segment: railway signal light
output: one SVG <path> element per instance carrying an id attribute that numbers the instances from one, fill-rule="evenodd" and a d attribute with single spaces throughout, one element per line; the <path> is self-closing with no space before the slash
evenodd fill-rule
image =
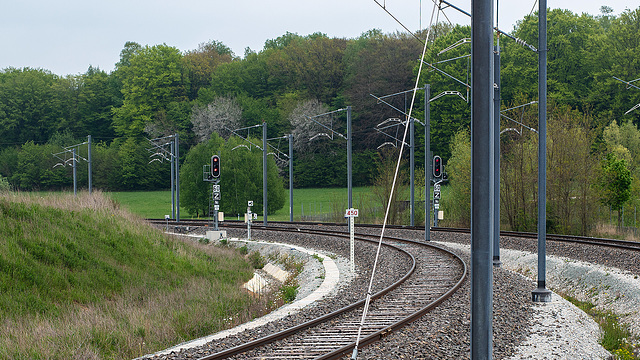
<path id="1" fill-rule="evenodd" d="M 220 176 L 220 159 L 218 155 L 213 155 L 211 159 L 211 174 L 213 178 L 219 178 Z"/>
<path id="2" fill-rule="evenodd" d="M 440 178 L 442 175 L 442 162 L 441 157 L 436 155 L 433 159 L 433 174 L 434 178 Z"/>

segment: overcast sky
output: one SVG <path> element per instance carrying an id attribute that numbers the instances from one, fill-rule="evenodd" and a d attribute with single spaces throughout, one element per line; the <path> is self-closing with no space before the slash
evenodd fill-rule
<path id="1" fill-rule="evenodd" d="M 64 0 L 60 1 L 42 0 L 3 0 L 0 16 L 0 69 L 29 67 L 46 69 L 60 75 L 85 73 L 90 65 L 111 72 L 126 41 L 133 41 L 143 45 L 166 44 L 185 51 L 196 49 L 200 43 L 217 40 L 230 47 L 236 55 L 243 56 L 246 46 L 258 52 L 263 48 L 265 40 L 277 38 L 288 31 L 302 35 L 321 32 L 333 37 L 353 38 L 375 27 L 386 33 L 404 29 L 372 0 L 326 0 L 322 1 L 294 0 L 183 0 L 179 1 L 155 0 Z M 378 0 L 412 31 L 429 24 L 433 6 L 432 0 Z M 627 8 L 637 8 L 636 0 L 548 0 L 547 7 L 568 9 L 576 13 L 600 14 L 600 5 L 608 5 L 617 16 Z M 499 27 L 509 33 L 517 22 L 539 5 L 533 0 L 503 1 L 498 6 Z M 444 12 L 454 23 L 469 24 L 469 18 L 450 8 Z M 470 0 L 448 0 L 451 4 L 470 12 Z"/>

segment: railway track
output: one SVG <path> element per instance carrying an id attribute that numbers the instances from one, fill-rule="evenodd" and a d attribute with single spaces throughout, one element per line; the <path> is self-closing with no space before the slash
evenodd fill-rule
<path id="1" fill-rule="evenodd" d="M 640 242 L 569 235 L 551 234 L 546 234 L 547 241 L 581 244 L 616 248 L 625 250 L 640 251 Z M 295 229 L 311 227 L 317 229 L 323 227 L 345 227 L 345 224 L 331 223 L 288 222 L 270 222 L 271 226 L 276 227 L 295 228 Z M 537 239 L 537 233 L 508 231 L 502 230 L 499 235 L 506 237 L 512 237 L 533 239 Z M 178 223 L 174 222 L 167 223 L 171 226 L 180 226 L 184 227 L 193 226 L 198 227 L 203 226 L 209 222 L 206 220 L 184 220 Z M 430 231 L 435 232 L 462 233 L 470 234 L 470 229 L 462 228 L 432 227 Z M 424 226 L 391 225 L 387 225 L 387 229 L 398 229 L 407 230 L 424 231 Z M 222 227 L 237 228 L 245 228 L 246 226 L 242 222 L 236 221 L 227 221 Z M 370 229 L 381 228 L 381 225 L 373 224 L 356 224 L 356 228 L 363 228 Z M 165 220 L 153 219 L 148 220 L 155 224 L 165 224 Z M 253 224 L 252 229 L 265 229 L 262 225 Z M 356 232 L 356 234 L 365 235 L 362 233 Z"/>
<path id="2" fill-rule="evenodd" d="M 640 242 L 636 242 L 623 240 L 609 239 L 589 237 L 569 235 L 547 234 L 545 238 L 549 241 L 569 243 L 589 245 L 608 247 L 629 250 L 640 251 Z M 537 239 L 538 235 L 537 233 L 506 231 L 500 231 L 501 236 L 533 239 Z M 470 233 L 469 229 L 447 228 L 436 227 L 431 229 L 434 231 L 449 232 L 458 233 Z"/>
<path id="3" fill-rule="evenodd" d="M 359 347 L 365 359 L 381 355 L 385 358 L 399 358 L 401 353 L 410 358 L 428 348 L 429 357 L 438 352 L 438 358 L 464 357 L 468 350 L 468 336 L 458 330 L 469 325 L 463 320 L 469 316 L 467 307 L 455 307 L 460 299 L 458 295 L 469 291 L 466 283 L 451 300 L 443 304 L 432 314 L 420 317 L 416 325 L 410 325 L 401 332 L 396 329 L 376 334 L 372 341 L 383 339 L 378 345 L 367 348 Z M 635 274 L 640 274 L 637 260 L 640 255 L 640 243 L 626 241 L 574 236 L 547 234 L 548 245 L 546 253 L 571 258 L 589 263 L 607 265 Z M 508 290 L 503 289 L 494 293 L 494 306 L 501 308 L 500 313 L 509 315 L 509 320 L 503 323 L 501 316 L 495 319 L 494 327 L 500 330 L 493 344 L 503 344 L 493 349 L 504 349 L 502 356 L 512 354 L 509 349 L 517 337 L 507 336 L 516 327 L 527 326 L 521 303 L 527 299 L 518 299 L 523 288 L 529 296 L 529 285 L 518 277 L 513 277 L 505 283 L 505 276 L 498 270 L 494 276 L 502 277 L 502 286 L 513 286 Z M 275 355 L 277 347 L 272 345 L 233 357 L 235 359 L 299 359 L 313 358 L 318 359 L 343 358 L 351 353 L 347 347 L 341 351 L 342 356 L 328 353 L 319 356 L 297 357 L 292 353 L 281 353 L 279 357 Z M 342 237 L 346 229 L 346 224 L 270 222 L 269 228 L 287 228 L 292 231 L 304 232 L 311 228 L 315 233 L 329 236 L 335 229 Z M 537 234 L 501 231 L 501 248 L 535 252 Z M 432 238 L 447 243 L 469 244 L 469 229 L 432 228 Z M 388 234 L 421 240 L 424 235 L 424 227 L 396 226 L 388 226 Z M 379 226 L 357 224 L 356 229 L 362 238 L 371 238 L 371 234 L 378 234 L 375 239 L 379 237 Z M 238 222 L 226 222 L 225 226 L 231 233 L 242 234 L 246 229 L 246 225 Z M 199 221 L 170 225 L 181 227 L 187 232 L 187 227 L 199 227 L 207 222 Z M 443 332 L 450 335 L 444 343 L 433 333 L 433 329 L 439 329 L 436 334 Z M 634 294 L 625 293 L 626 289 L 607 284 L 622 292 L 622 300 Z M 328 323 L 330 327 L 336 324 L 343 325 L 342 317 L 337 317 Z M 631 326 L 637 327 L 636 315 L 629 315 Z M 397 245 L 401 248 L 410 247 L 407 243 L 398 241 Z M 397 240 L 389 238 L 385 242 L 393 245 Z M 264 227 L 254 224 L 251 228 L 257 230 Z M 295 335 L 295 339 L 304 338 L 300 333 Z M 210 359 L 199 356 L 186 358 Z M 231 347 L 241 343 L 237 341 Z M 225 348 L 218 346 L 218 351 Z M 397 352 L 401 348 L 405 352 Z"/>
<path id="4" fill-rule="evenodd" d="M 402 253 L 411 263 L 409 270 L 401 279 L 372 295 L 372 301 L 362 331 L 359 343 L 360 348 L 380 340 L 432 310 L 449 297 L 462 285 L 467 275 L 467 265 L 456 255 L 439 247 L 415 241 L 389 237 L 385 237 L 384 246 L 393 248 Z M 221 351 L 200 357 L 201 360 L 237 358 L 250 359 L 337 359 L 351 353 L 354 348 L 362 314 L 363 300 L 359 301 L 328 314 L 285 330 Z M 285 223 L 277 227 L 259 228 L 260 230 L 303 233 L 344 238 L 349 238 L 344 232 L 328 229 L 318 229 L 317 224 L 310 229 Z M 377 244 L 379 236 L 360 234 L 355 240 Z M 202 222 L 181 222 L 179 226 L 198 226 Z M 226 223 L 226 227 L 243 227 L 243 225 Z M 384 270 L 379 270 L 378 274 L 384 277 Z M 154 223 L 165 224 L 162 220 Z"/>

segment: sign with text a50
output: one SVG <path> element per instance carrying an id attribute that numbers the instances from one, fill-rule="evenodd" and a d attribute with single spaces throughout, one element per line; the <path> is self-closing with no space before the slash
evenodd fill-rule
<path id="1" fill-rule="evenodd" d="M 346 209 L 345 217 L 358 217 L 358 209 L 350 208 L 348 209 Z"/>

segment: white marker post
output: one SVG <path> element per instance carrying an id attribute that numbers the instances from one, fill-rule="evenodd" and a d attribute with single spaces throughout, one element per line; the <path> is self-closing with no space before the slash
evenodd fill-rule
<path id="1" fill-rule="evenodd" d="M 247 224 L 247 239 L 251 241 L 251 231 L 252 215 L 258 215 L 256 214 L 252 214 L 251 209 L 253 205 L 253 201 L 248 201 L 248 205 L 247 212 L 245 215 L 245 221 Z"/>
<path id="2" fill-rule="evenodd" d="M 355 272 L 354 251 L 354 218 L 358 216 L 358 209 L 350 208 L 346 210 L 345 217 L 349 218 L 350 245 L 350 264 L 351 272 L 353 273 Z"/>
<path id="3" fill-rule="evenodd" d="M 434 184 L 433 196 L 434 218 L 434 226 L 437 227 L 438 225 L 439 216 L 440 210 L 439 212 L 441 195 L 440 188 L 441 190 L 440 184 L 441 180 Z"/>

